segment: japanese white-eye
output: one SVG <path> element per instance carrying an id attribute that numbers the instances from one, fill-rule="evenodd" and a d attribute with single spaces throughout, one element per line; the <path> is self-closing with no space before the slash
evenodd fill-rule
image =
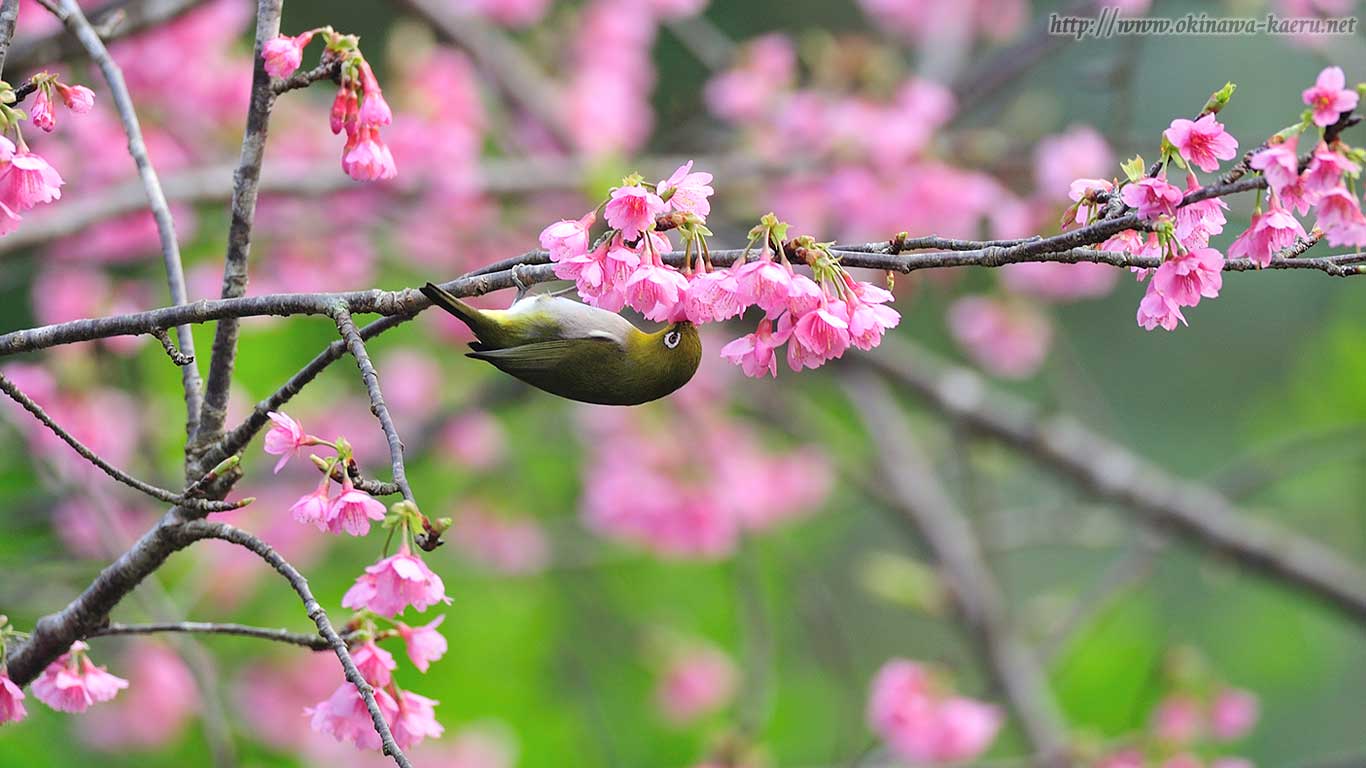
<path id="1" fill-rule="evenodd" d="M 480 310 L 429 282 L 420 289 L 428 299 L 466 324 L 477 338 L 467 356 L 487 362 L 534 387 L 570 400 L 607 405 L 636 405 L 663 397 L 682 387 L 694 376 L 701 357 L 702 345 L 695 325 L 686 321 L 672 323 L 652 333 L 644 333 L 620 315 L 563 297 L 544 294 L 519 296 L 507 310 Z"/>

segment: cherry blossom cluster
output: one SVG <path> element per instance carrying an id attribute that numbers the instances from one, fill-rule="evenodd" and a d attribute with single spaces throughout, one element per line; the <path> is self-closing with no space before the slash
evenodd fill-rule
<path id="1" fill-rule="evenodd" d="M 1210 173 L 1238 155 L 1238 143 L 1216 118 L 1235 90 L 1232 83 L 1214 94 L 1196 119 L 1174 119 L 1163 135 L 1161 157 L 1155 172 L 1148 173 L 1140 156 L 1122 165 L 1126 180 L 1078 179 L 1071 184 L 1068 223 L 1088 224 L 1102 217 L 1114 193 L 1144 221 L 1145 228 L 1122 231 L 1102 244 L 1101 248 L 1162 259 L 1157 270 L 1136 270 L 1141 281 L 1152 275 L 1137 313 L 1138 324 L 1148 330 L 1160 327 L 1170 331 L 1187 322 L 1182 310 L 1220 294 L 1225 256 L 1209 242 L 1224 230 L 1226 204 L 1219 198 L 1189 199 L 1203 189 L 1195 170 Z M 1248 166 L 1263 175 L 1271 189 L 1264 207 L 1260 192 L 1250 226 L 1233 240 L 1226 251 L 1231 258 L 1246 258 L 1260 267 L 1269 266 L 1274 256 L 1309 237 L 1296 215 L 1317 211 L 1316 230 L 1333 246 L 1366 244 L 1366 222 L 1355 187 L 1364 154 L 1327 129 L 1356 108 L 1359 94 L 1348 87 L 1342 69 L 1330 66 L 1320 73 L 1315 84 L 1301 94 L 1306 108 L 1299 122 L 1277 133 L 1251 155 Z M 1300 136 L 1314 128 L 1320 137 L 1308 159 L 1298 156 Z M 1167 169 L 1172 163 L 1188 171 L 1184 190 L 1167 181 Z"/>
<path id="2" fill-rule="evenodd" d="M 272 426 L 265 436 L 264 451 L 280 457 L 274 469 L 278 472 L 292 456 L 311 446 L 332 448 L 332 456 L 309 455 L 324 476 L 315 490 L 299 499 L 289 510 L 296 522 L 313 524 L 323 531 L 361 536 L 368 534 L 372 521 L 382 521 L 389 534 L 386 550 L 396 534 L 400 537 L 398 551 L 367 567 L 343 596 L 342 605 L 357 612 L 349 626 L 360 640 L 352 653 L 358 667 L 374 690 L 376 701 L 399 746 L 406 749 L 428 737 L 438 737 L 444 729 L 434 718 L 435 701 L 399 687 L 390 674 L 396 667 L 392 655 L 378 646 L 375 641 L 391 637 L 401 638 L 415 667 L 423 672 L 446 652 L 446 640 L 436 631 L 444 616 L 416 629 L 396 619 L 410 607 L 419 612 L 449 601 L 442 581 L 416 553 L 416 531 L 433 530 L 433 524 L 409 501 L 400 501 L 386 510 L 383 504 L 355 486 L 352 477 L 359 472 L 349 442 L 341 437 L 332 442 L 306 433 L 296 420 L 283 413 L 270 412 Z M 308 709 L 312 729 L 365 749 L 378 749 L 381 743 L 362 696 L 350 682 L 343 683 L 326 700 Z M 334 480 L 340 487 L 336 496 L 331 495 Z"/>
<path id="3" fill-rule="evenodd" d="M 993 742 L 1004 721 L 1004 716 L 999 707 L 955 694 L 943 674 L 923 664 L 905 659 L 892 659 L 882 666 L 873 681 L 866 713 L 869 725 L 896 757 L 916 765 L 952 763 L 971 760 L 982 754 Z"/>
<path id="4" fill-rule="evenodd" d="M 301 66 L 303 50 L 317 34 L 324 39 L 323 64 L 335 62 L 339 69 L 339 87 L 330 111 L 330 128 L 333 134 L 346 133 L 346 141 L 342 154 L 342 168 L 348 176 L 361 181 L 372 181 L 396 177 L 397 171 L 392 152 L 380 137 L 380 129 L 392 124 L 392 114 L 370 65 L 360 50 L 358 36 L 339 34 L 330 27 L 322 27 L 293 36 L 282 35 L 266 42 L 262 52 L 266 71 L 274 77 L 287 78 Z"/>
<path id="5" fill-rule="evenodd" d="M 787 343 L 786 360 L 793 372 L 816 367 L 841 356 L 851 346 L 866 350 L 878 346 L 884 333 L 898 324 L 901 315 L 887 305 L 894 298 L 888 290 L 851 278 L 825 244 L 805 236 L 788 240 L 788 226 L 769 213 L 752 231 L 746 253 L 725 269 L 712 266 L 707 243 L 712 174 L 693 171 L 691 161 L 657 184 L 646 184 L 638 174 L 625 178 L 600 207 L 608 229 L 594 240 L 591 236 L 597 209 L 576 220 L 560 220 L 541 231 L 540 242 L 549 252 L 557 278 L 572 280 L 586 303 L 616 312 L 628 306 L 652 321 L 688 321 L 699 325 L 737 318 L 753 305 L 766 313 L 755 332 L 727 344 L 721 354 L 753 377 L 778 374 L 776 350 Z M 677 229 L 684 243 L 684 263 L 681 269 L 665 263 L 663 257 L 675 249 L 666 229 Z M 810 268 L 811 277 L 794 270 L 793 259 Z"/>
<path id="6" fill-rule="evenodd" d="M 1211 674 L 1199 654 L 1189 649 L 1181 649 L 1172 653 L 1164 674 L 1167 691 L 1154 707 L 1144 731 L 1120 746 L 1112 748 L 1094 763 L 1097 768 L 1207 768 L 1251 768 L 1252 763 L 1244 758 L 1220 753 L 1246 737 L 1255 728 L 1260 716 L 1260 699 L 1252 692 L 1229 685 Z"/>
<path id="7" fill-rule="evenodd" d="M 128 681 L 109 673 L 105 667 L 95 665 L 90 658 L 88 644 L 78 640 L 63 654 L 46 667 L 30 686 L 35 699 L 60 712 L 83 713 L 94 704 L 113 700 L 121 690 L 128 688 Z M 24 640 L 26 635 L 10 626 L 5 616 L 0 615 L 0 724 L 23 721 L 28 715 L 24 702 L 27 695 L 5 674 L 4 655 L 6 640 Z"/>
<path id="8" fill-rule="evenodd" d="M 623 409 L 587 409 L 581 422 L 587 451 L 581 509 L 583 524 L 598 534 L 668 558 L 683 559 L 715 559 L 733 554 L 744 532 L 759 533 L 818 509 L 828 495 L 832 481 L 824 458 L 811 448 L 778 455 L 762 449 L 756 434 L 727 418 L 717 405 L 723 390 L 717 374 L 705 368 L 670 400 L 673 408 L 646 412 Z M 691 446 L 687 460 L 679 454 L 679 445 Z"/>
<path id="9" fill-rule="evenodd" d="M 20 124 L 26 118 L 45 132 L 52 132 L 56 125 L 54 97 L 58 98 L 73 115 L 90 112 L 94 102 L 93 92 L 88 87 L 63 83 L 54 73 L 42 72 L 32 78 L 34 99 L 28 113 L 14 106 L 18 100 L 15 88 L 0 80 L 0 235 L 8 234 L 18 228 L 22 213 L 60 198 L 63 179 L 56 169 L 42 156 L 32 151 L 22 135 Z M 12 129 L 14 141 L 8 137 Z"/>

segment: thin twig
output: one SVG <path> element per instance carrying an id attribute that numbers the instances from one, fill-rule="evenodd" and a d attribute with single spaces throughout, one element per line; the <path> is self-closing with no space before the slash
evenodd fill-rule
<path id="1" fill-rule="evenodd" d="M 158 231 L 170 297 L 173 305 L 184 305 L 188 299 L 179 247 L 171 212 L 157 174 L 150 160 L 131 96 L 126 86 L 122 73 L 75 0 L 63 0 L 59 18 L 80 42 L 100 69 L 108 85 L 127 138 L 127 146 L 137 168 Z M 195 432 L 201 408 L 202 385 L 197 366 L 180 363 L 187 415 L 186 424 L 187 436 Z M 195 356 L 193 339 L 188 323 L 176 328 L 180 351 L 191 361 Z"/>
<path id="2" fill-rule="evenodd" d="M 349 311 L 342 305 L 337 305 L 333 311 L 333 318 L 344 342 L 357 364 L 363 382 L 367 390 L 371 406 L 371 411 L 379 421 L 388 443 L 394 484 L 407 501 L 415 501 L 407 480 L 403 454 L 403 445 L 383 397 L 377 373 L 370 359 L 363 339 Z"/>
<path id="3" fill-rule="evenodd" d="M 265 628 L 233 623 L 217 623 L 182 621 L 139 624 L 128 624 L 112 623 L 90 633 L 90 637 L 138 635 L 170 633 L 222 634 L 255 638 L 299 646 L 319 651 L 333 650 L 331 642 L 321 635 L 294 632 L 283 629 Z"/>
<path id="4" fill-rule="evenodd" d="M 332 58 L 325 55 L 323 60 L 311 70 L 301 70 L 297 71 L 287 78 L 272 81 L 272 90 L 277 96 L 293 90 L 306 88 L 312 84 L 324 80 L 337 81 L 340 75 L 341 60 L 337 58 Z"/>
<path id="5" fill-rule="evenodd" d="M 1039 765 L 1048 768 L 1073 764 L 1067 753 L 1065 724 L 1038 659 L 1018 636 L 1007 615 L 1003 596 L 983 557 L 977 538 L 967 520 L 945 490 L 912 437 L 912 432 L 886 385 L 866 372 L 848 376 L 851 398 L 877 448 L 876 455 L 882 477 L 904 515 L 932 550 L 966 628 L 977 642 L 993 677 L 997 680 L 1036 752 L 1040 754 Z"/>
<path id="6" fill-rule="evenodd" d="M 314 597 L 306 578 L 267 543 L 244 531 L 224 523 L 197 520 L 182 524 L 187 535 L 224 540 L 241 546 L 258 555 L 285 577 L 302 601 L 308 616 L 316 624 L 319 633 L 328 643 L 337 656 L 345 672 L 346 679 L 354 685 L 364 701 L 376 731 L 380 737 L 384 754 L 389 755 L 400 768 L 412 768 L 410 761 L 395 742 L 389 726 L 377 704 L 372 686 L 367 682 L 354 663 L 345 640 L 333 628 L 326 612 Z"/>
<path id="7" fill-rule="evenodd" d="M 168 356 L 173 363 L 178 366 L 184 366 L 192 364 L 195 359 L 193 355 L 187 355 L 177 349 L 166 330 L 162 328 L 156 328 L 150 332 L 160 343 Z"/>
<path id="8" fill-rule="evenodd" d="M 0 373 L 0 390 L 12 399 L 47 427 L 52 433 L 65 442 L 83 458 L 114 479 L 160 501 L 190 508 L 203 513 L 219 512 L 241 508 L 252 502 L 251 498 L 232 502 L 190 498 L 173 491 L 144 482 L 113 466 L 56 423 L 49 414 L 6 377 Z"/>
<path id="9" fill-rule="evenodd" d="M 248 261 L 262 166 L 271 112 L 276 98 L 271 77 L 265 70 L 263 51 L 264 45 L 279 34 L 282 0 L 259 0 L 253 54 L 253 75 L 250 104 L 237 169 L 234 175 L 231 215 L 221 294 L 225 300 L 245 295 L 248 279 Z M 231 379 L 237 351 L 238 323 L 237 318 L 225 317 L 217 325 L 198 428 L 191 438 L 191 454 L 198 453 L 205 444 L 218 438 L 224 423 Z"/>
<path id="10" fill-rule="evenodd" d="M 1150 523 L 1225 554 L 1260 575 L 1318 597 L 1359 623 L 1366 624 L 1366 572 L 1329 548 L 1262 519 L 1244 515 L 1230 500 L 1205 486 L 1175 477 L 1066 417 L 1042 418 L 1033 406 L 1009 394 L 990 387 L 978 374 L 960 367 L 946 365 L 925 350 L 900 339 L 886 339 L 876 354 L 857 357 L 859 361 L 891 376 L 928 405 L 975 432 L 999 440 L 1042 465 L 1054 469 L 1084 491 L 1133 511 Z"/>

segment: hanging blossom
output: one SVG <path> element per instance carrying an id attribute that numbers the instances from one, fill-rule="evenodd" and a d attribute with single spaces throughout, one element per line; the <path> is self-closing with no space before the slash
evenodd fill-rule
<path id="1" fill-rule="evenodd" d="M 359 181 L 373 181 L 395 178 L 397 171 L 393 154 L 380 135 L 380 129 L 392 124 L 392 113 L 370 65 L 360 50 L 358 36 L 339 34 L 330 27 L 320 27 L 295 36 L 282 35 L 267 41 L 262 50 L 265 69 L 272 76 L 282 78 L 291 76 L 302 63 L 303 50 L 317 35 L 324 39 L 323 63 L 338 62 L 340 85 L 330 111 L 330 127 L 334 134 L 346 133 L 346 140 L 342 153 L 342 168 L 347 175 Z"/>
<path id="2" fill-rule="evenodd" d="M 27 113 L 15 106 L 17 99 L 15 91 L 8 83 L 0 80 L 0 236 L 14 231 L 22 219 L 21 214 L 38 206 L 60 199 L 64 181 L 56 169 L 41 155 L 32 151 L 22 135 L 20 125 L 25 118 L 47 133 L 56 128 L 56 102 L 61 101 L 72 114 L 85 114 L 93 107 L 94 96 L 92 91 L 84 86 L 63 84 L 55 73 L 42 72 L 30 78 L 34 96 Z M 14 140 L 8 137 L 12 129 Z"/>
<path id="3" fill-rule="evenodd" d="M 283 413 L 271 412 L 267 414 L 273 425 L 264 438 L 264 450 L 269 454 L 281 456 L 275 467 L 277 474 L 289 459 L 307 447 L 320 446 L 332 449 L 334 455 L 325 458 L 314 454 L 309 457 L 323 473 L 322 479 L 313 491 L 299 498 L 288 510 L 297 522 L 314 525 L 321 531 L 362 536 L 368 535 L 372 522 L 383 521 L 387 515 L 385 506 L 369 494 L 355 487 L 352 475 L 359 472 L 349 442 L 341 437 L 331 441 L 306 433 L 298 421 Z M 333 496 L 333 482 L 340 487 Z"/>
<path id="4" fill-rule="evenodd" d="M 128 687 L 128 681 L 107 672 L 105 668 L 95 666 L 88 655 L 89 647 L 84 641 L 77 641 L 71 646 L 70 650 L 48 665 L 31 686 L 35 698 L 57 711 L 72 713 L 84 712 L 94 704 L 111 700 L 119 691 Z"/>

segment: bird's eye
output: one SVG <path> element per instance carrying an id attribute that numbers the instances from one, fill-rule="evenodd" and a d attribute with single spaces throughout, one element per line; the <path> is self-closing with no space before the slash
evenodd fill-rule
<path id="1" fill-rule="evenodd" d="M 672 349 L 676 348 L 681 340 L 681 336 L 680 332 L 676 330 L 671 330 L 664 337 L 664 343 L 667 348 Z"/>

